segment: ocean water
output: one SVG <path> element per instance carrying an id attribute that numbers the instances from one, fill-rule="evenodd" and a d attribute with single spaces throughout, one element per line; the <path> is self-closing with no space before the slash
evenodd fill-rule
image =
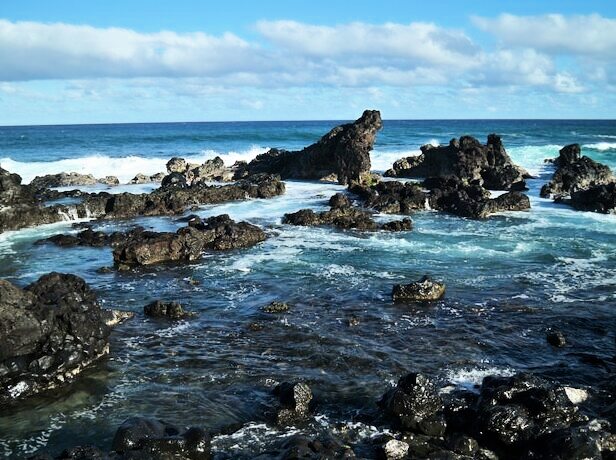
<path id="1" fill-rule="evenodd" d="M 55 454 L 68 446 L 86 443 L 108 448 L 117 426 L 130 415 L 147 415 L 180 424 L 195 424 L 215 430 L 232 423 L 247 424 L 237 434 L 214 438 L 214 449 L 249 458 L 269 443 L 298 431 L 277 429 L 265 424 L 264 412 L 274 404 L 270 389 L 277 381 L 306 380 L 312 387 L 318 404 L 312 423 L 301 429 L 309 433 L 345 425 L 357 439 L 373 437 L 377 429 L 353 421 L 358 409 L 372 407 L 379 396 L 405 372 L 422 370 L 436 378 L 442 387 L 474 388 L 484 376 L 529 371 L 578 387 L 594 388 L 599 380 L 608 378 L 609 368 L 583 357 L 589 353 L 609 363 L 616 354 L 616 216 L 580 212 L 539 197 L 539 189 L 554 171 L 543 159 L 555 157 L 562 146 L 575 141 L 583 145 L 583 153 L 616 169 L 616 121 L 392 121 L 386 120 L 371 157 L 374 171 L 385 171 L 398 158 L 419 153 L 421 144 L 447 143 L 451 138 L 470 133 L 483 141 L 489 132 L 500 134 L 512 159 L 538 177 L 529 181 L 531 211 L 504 213 L 479 222 L 427 211 L 413 215 L 414 230 L 405 234 L 369 233 L 281 225 L 282 214 L 303 208 L 326 209 L 328 197 L 344 188 L 329 184 L 287 181 L 287 194 L 276 198 L 202 207 L 197 213 L 205 217 L 222 213 L 263 226 L 271 237 L 263 244 L 248 250 L 209 254 L 196 263 L 155 267 L 131 272 L 100 274 L 96 269 L 113 264 L 110 248 L 61 248 L 32 245 L 35 240 L 57 233 L 75 231 L 69 222 L 0 234 L 0 276 L 22 286 L 53 270 L 81 275 L 98 293 L 105 307 L 136 311 L 138 316 L 113 331 L 110 356 L 88 370 L 65 390 L 36 397 L 0 413 L 0 455 L 19 457 L 45 448 Z M 28 181 L 41 174 L 68 171 L 118 176 L 124 183 L 138 173 L 161 172 L 172 155 L 200 161 L 219 155 L 228 163 L 249 159 L 273 146 L 296 150 L 313 142 L 339 122 L 313 122 L 205 123 L 34 127 L 0 127 L 0 165 Z M 413 281 L 427 273 L 447 284 L 445 299 L 427 307 L 391 303 L 392 284 Z M 141 313 L 144 305 L 155 299 L 178 300 L 199 315 L 195 320 L 167 323 L 145 318 Z M 170 217 L 98 222 L 95 227 L 111 231 L 138 224 L 157 229 L 174 229 L 180 225 Z M 550 327 L 562 330 L 570 341 L 567 347 L 555 350 L 546 343 L 545 332 Z M 288 315 L 266 315 L 259 308 L 276 299 L 292 305 Z M 253 321 L 264 324 L 261 332 L 248 329 Z M 124 186 L 112 190 L 141 190 L 145 187 Z M 359 319 L 359 325 L 349 326 L 350 318 Z M 384 221 L 397 216 L 377 216 Z"/>

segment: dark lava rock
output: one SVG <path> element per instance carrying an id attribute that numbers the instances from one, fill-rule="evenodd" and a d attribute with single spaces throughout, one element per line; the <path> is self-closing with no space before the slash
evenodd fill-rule
<path id="1" fill-rule="evenodd" d="M 164 177 L 161 183 L 161 188 L 167 189 L 168 188 L 187 188 L 188 184 L 184 175 L 180 173 L 176 172 L 172 172 L 172 173 Z"/>
<path id="2" fill-rule="evenodd" d="M 330 179 L 336 180 L 341 184 L 348 184 L 354 181 L 361 181 L 363 176 L 370 172 L 370 158 L 369 153 L 373 147 L 377 132 L 383 127 L 380 112 L 372 110 L 366 110 L 359 119 L 352 123 L 339 126 L 333 129 L 316 143 L 309 146 L 298 152 L 294 152 L 276 149 L 272 149 L 265 153 L 258 156 L 248 164 L 247 169 L 250 174 L 259 173 L 269 173 L 278 174 L 284 179 L 288 178 L 313 180 Z"/>
<path id="3" fill-rule="evenodd" d="M 419 281 L 404 285 L 395 285 L 393 289 L 392 296 L 394 301 L 434 301 L 439 299 L 445 294 L 445 284 L 431 280 L 428 276 L 424 276 Z"/>
<path id="4" fill-rule="evenodd" d="M 310 404 L 313 398 L 311 390 L 307 384 L 299 382 L 294 383 L 284 382 L 274 387 L 273 394 L 279 399 L 280 407 L 277 412 L 276 419 L 277 423 L 281 425 L 287 425 L 292 424 L 305 418 L 310 413 Z"/>
<path id="5" fill-rule="evenodd" d="M 184 319 L 193 316 L 190 312 L 185 311 L 181 304 L 177 302 L 166 302 L 159 300 L 157 300 L 144 307 L 144 314 L 150 317 L 177 320 Z"/>
<path id="6" fill-rule="evenodd" d="M 412 230 L 413 226 L 412 220 L 409 218 L 403 218 L 402 220 L 392 221 L 382 224 L 380 228 L 385 231 L 397 232 L 404 231 L 408 231 Z"/>
<path id="7" fill-rule="evenodd" d="M 604 213 L 616 213 L 616 181 L 608 184 L 592 186 L 585 190 L 581 190 L 572 192 L 569 204 L 577 210 Z"/>
<path id="8" fill-rule="evenodd" d="M 205 182 L 212 181 L 229 181 L 233 179 L 235 173 L 238 173 L 237 179 L 244 177 L 243 170 L 245 167 L 245 163 L 237 163 L 230 168 L 226 167 L 223 160 L 218 156 L 214 158 L 207 160 L 201 165 L 188 163 L 183 158 L 175 157 L 169 160 L 166 165 L 169 175 L 163 181 L 163 186 L 166 180 L 170 180 L 173 176 L 177 181 L 180 175 L 182 176 L 186 185 L 194 185 Z"/>
<path id="9" fill-rule="evenodd" d="M 138 227 L 126 233 L 122 232 L 107 233 L 100 231 L 94 231 L 90 227 L 76 234 L 62 234 L 56 235 L 37 241 L 36 244 L 40 244 L 51 243 L 61 247 L 66 247 L 83 246 L 94 247 L 115 246 L 123 242 L 128 238 L 131 238 L 145 231 L 143 227 Z"/>
<path id="10" fill-rule="evenodd" d="M 194 427 L 184 430 L 162 421 L 140 417 L 133 417 L 126 420 L 117 431 L 112 443 L 112 450 L 124 455 L 120 458 L 158 459 L 162 460 L 174 458 L 197 460 L 207 460 L 211 458 L 211 437 L 204 429 Z"/>
<path id="11" fill-rule="evenodd" d="M 564 147 L 560 152 L 560 156 L 554 161 L 558 167 L 551 180 L 542 187 L 540 195 L 545 198 L 553 197 L 559 199 L 570 197 L 573 193 L 592 188 L 599 185 L 606 185 L 616 181 L 609 167 L 593 160 L 586 156 L 580 157 L 580 147 L 576 144 Z"/>
<path id="12" fill-rule="evenodd" d="M 393 167 L 384 174 L 391 177 L 425 178 L 430 177 L 456 176 L 466 183 L 477 181 L 487 189 L 496 190 L 510 190 L 515 183 L 515 189 L 524 189 L 524 179 L 530 177 L 527 172 L 512 162 L 505 149 L 499 136 L 490 134 L 485 145 L 481 144 L 477 139 L 469 136 L 464 136 L 459 139 L 452 139 L 447 146 L 433 146 L 429 144 L 421 147 L 421 156 L 404 158 L 394 163 Z"/>
<path id="13" fill-rule="evenodd" d="M 269 304 L 263 307 L 262 306 L 262 311 L 266 313 L 281 313 L 288 312 L 289 310 L 289 306 L 287 303 L 276 301 L 274 301 Z"/>
<path id="14" fill-rule="evenodd" d="M 110 330 L 106 323 L 106 318 L 97 301 L 96 296 L 83 279 L 69 274 L 51 273 L 43 276 L 37 281 L 22 289 L 4 280 L 0 280 L 0 404 L 4 403 L 62 385 L 71 380 L 84 368 L 108 352 L 108 339 Z"/>
<path id="15" fill-rule="evenodd" d="M 351 206 L 351 202 L 347 195 L 346 195 L 342 193 L 337 193 L 330 197 L 329 204 L 331 208 L 346 208 Z"/>
<path id="16" fill-rule="evenodd" d="M 418 373 L 411 373 L 401 378 L 397 386 L 384 394 L 379 404 L 386 415 L 394 419 L 397 424 L 403 429 L 421 433 L 431 436 L 440 436 L 445 432 L 446 424 L 442 411 L 443 403 L 434 384 L 428 377 Z"/>
<path id="17" fill-rule="evenodd" d="M 140 184 L 155 183 L 159 183 L 163 180 L 166 175 L 163 173 L 159 173 L 152 175 L 146 175 L 139 172 L 134 178 L 129 181 L 129 184 Z"/>
<path id="18" fill-rule="evenodd" d="M 356 457 L 352 449 L 335 438 L 331 436 L 313 439 L 300 435 L 295 435 L 285 442 L 282 446 L 282 451 L 279 455 L 263 457 L 259 456 L 258 459 L 272 458 L 276 458 L 280 460 L 291 460 L 304 459 L 308 460 L 341 459 L 354 459 Z"/>
<path id="19" fill-rule="evenodd" d="M 199 259 L 205 250 L 227 250 L 251 247 L 266 239 L 266 233 L 257 226 L 244 222 L 235 223 L 228 215 L 220 215 L 203 220 L 197 219 L 190 221 L 188 226 L 180 228 L 177 232 L 155 232 L 145 231 L 135 234 L 116 246 L 113 253 L 115 263 L 122 265 L 148 265 L 171 261 L 191 261 Z"/>
<path id="20" fill-rule="evenodd" d="M 61 173 L 35 177 L 31 182 L 30 186 L 35 189 L 42 189 L 55 187 L 93 185 L 97 184 L 99 182 L 92 174 L 82 174 L 74 172 L 67 173 L 63 172 Z"/>
<path id="21" fill-rule="evenodd" d="M 564 335 L 561 331 L 556 331 L 552 330 L 548 332 L 546 336 L 547 342 L 551 345 L 555 347 L 564 347 L 566 344 L 566 339 Z"/>

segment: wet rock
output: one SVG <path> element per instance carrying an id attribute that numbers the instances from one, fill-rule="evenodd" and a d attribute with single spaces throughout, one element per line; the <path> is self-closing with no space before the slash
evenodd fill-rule
<path id="1" fill-rule="evenodd" d="M 43 276 L 37 281 L 22 289 L 6 281 L 0 280 L 0 404 L 5 403 L 62 385 L 71 380 L 84 368 L 108 352 L 108 339 L 110 331 L 95 294 L 81 278 L 69 274 L 51 273 Z"/>
<path id="2" fill-rule="evenodd" d="M 165 189 L 172 188 L 186 188 L 188 185 L 187 181 L 184 175 L 180 173 L 176 172 L 172 172 L 172 173 L 166 176 L 163 179 L 161 183 L 161 187 Z"/>
<path id="3" fill-rule="evenodd" d="M 55 235 L 38 241 L 34 244 L 45 244 L 50 243 L 62 247 L 86 246 L 91 247 L 99 247 L 110 246 L 114 247 L 123 242 L 128 238 L 132 238 L 146 230 L 142 227 L 138 227 L 128 232 L 119 232 L 107 233 L 100 231 L 94 231 L 90 227 L 76 234 L 63 234 Z"/>
<path id="4" fill-rule="evenodd" d="M 98 179 L 97 180 L 98 183 L 110 186 L 115 186 L 120 184 L 120 183 L 119 179 L 115 176 L 105 176 L 105 177 Z"/>
<path id="5" fill-rule="evenodd" d="M 364 205 L 379 212 L 391 214 L 409 214 L 413 212 L 426 209 L 427 195 L 417 184 L 411 183 L 403 183 L 396 181 L 383 181 L 371 187 L 356 185 L 350 187 L 350 191 L 360 196 L 364 201 Z"/>
<path id="6" fill-rule="evenodd" d="M 336 193 L 335 195 L 331 196 L 329 200 L 329 204 L 331 208 L 346 208 L 351 206 L 351 202 L 347 195 L 346 195 L 342 193 Z"/>
<path id="7" fill-rule="evenodd" d="M 409 446 L 406 442 L 394 439 L 391 439 L 381 446 L 379 454 L 379 458 L 386 460 L 401 460 L 406 459 L 409 451 Z"/>
<path id="8" fill-rule="evenodd" d="M 158 173 L 150 176 L 140 173 L 133 178 L 129 182 L 129 184 L 140 184 L 155 183 L 159 183 L 163 180 L 166 175 L 163 173 Z"/>
<path id="9" fill-rule="evenodd" d="M 157 300 L 144 307 L 144 314 L 149 317 L 173 320 L 178 320 L 191 317 L 193 314 L 184 310 L 183 306 L 177 302 L 166 302 L 159 300 Z"/>
<path id="10" fill-rule="evenodd" d="M 78 446 L 72 448 L 66 449 L 56 458 L 59 460 L 109 460 L 109 455 L 101 450 L 94 446 Z"/>
<path id="11" fill-rule="evenodd" d="M 170 160 L 167 164 L 167 170 L 170 176 L 177 178 L 177 174 L 183 176 L 187 185 L 193 185 L 205 182 L 214 181 L 228 181 L 232 180 L 237 171 L 237 179 L 245 176 L 244 172 L 239 170 L 245 169 L 245 163 L 237 163 L 231 168 L 226 167 L 223 160 L 218 156 L 214 158 L 207 160 L 201 165 L 187 163 L 183 158 L 175 157 Z"/>
<path id="12" fill-rule="evenodd" d="M 499 136 L 490 134 L 485 145 L 481 144 L 477 139 L 469 136 L 464 136 L 459 139 L 452 139 L 448 146 L 434 146 L 429 144 L 421 147 L 421 155 L 402 159 L 395 162 L 393 167 L 384 174 L 391 177 L 425 178 L 433 177 L 456 176 L 466 184 L 476 181 L 480 185 L 492 190 L 510 190 L 514 184 L 517 190 L 525 188 L 524 179 L 530 177 L 528 173 L 512 162 L 505 149 Z"/>
<path id="13" fill-rule="evenodd" d="M 381 225 L 381 229 L 385 231 L 398 232 L 405 231 L 409 231 L 413 229 L 413 224 L 411 218 L 404 218 L 401 220 L 391 221 Z"/>
<path id="14" fill-rule="evenodd" d="M 258 156 L 248 164 L 247 168 L 250 174 L 259 173 L 271 173 L 278 174 L 284 179 L 290 178 L 312 180 L 320 180 L 324 178 L 335 179 L 341 184 L 348 184 L 354 181 L 361 181 L 362 177 L 370 172 L 370 158 L 369 153 L 373 147 L 377 132 L 383 127 L 379 111 L 366 110 L 359 119 L 352 123 L 339 126 L 333 129 L 316 143 L 309 146 L 298 152 L 293 152 L 276 149 L 272 149 L 265 153 Z"/>
<path id="15" fill-rule="evenodd" d="M 182 158 L 177 157 L 173 157 L 167 162 L 166 167 L 168 174 L 177 173 L 183 174 L 187 169 L 187 161 Z"/>
<path id="16" fill-rule="evenodd" d="M 305 418 L 310 413 L 310 404 L 313 398 L 311 390 L 307 384 L 299 382 L 294 383 L 284 382 L 274 388 L 273 393 L 279 400 L 280 406 L 276 415 L 276 420 L 279 425 L 287 425 L 292 424 Z"/>
<path id="17" fill-rule="evenodd" d="M 292 437 L 282 445 L 282 452 L 276 458 L 283 460 L 310 459 L 312 460 L 331 459 L 351 459 L 356 458 L 354 453 L 350 447 L 342 443 L 338 440 L 330 436 L 323 438 L 312 439 L 301 435 L 297 435 Z M 265 457 L 256 457 L 260 459 L 271 458 L 269 455 Z"/>
<path id="18" fill-rule="evenodd" d="M 287 303 L 276 301 L 274 301 L 269 304 L 263 307 L 262 306 L 262 311 L 266 313 L 284 313 L 289 311 L 289 306 Z"/>
<path id="19" fill-rule="evenodd" d="M 446 424 L 442 413 L 443 403 L 433 382 L 423 374 L 411 373 L 401 378 L 396 387 L 388 391 L 379 401 L 379 405 L 387 416 L 391 417 L 402 429 L 421 433 L 431 436 L 440 436 L 445 432 Z"/>
<path id="20" fill-rule="evenodd" d="M 570 197 L 576 192 L 583 191 L 601 185 L 606 185 L 612 183 L 616 180 L 613 175 L 609 167 L 593 160 L 586 156 L 580 156 L 580 149 L 579 145 L 575 144 L 562 148 L 559 157 L 554 161 L 558 167 L 551 180 L 541 188 L 540 195 L 545 198 L 552 197 L 559 200 Z M 583 201 L 579 197 L 578 201 Z"/>
<path id="21" fill-rule="evenodd" d="M 74 172 L 67 173 L 65 172 L 53 174 L 42 176 L 37 176 L 31 181 L 30 186 L 35 189 L 43 189 L 57 187 L 66 187 L 90 185 L 96 185 L 99 181 L 91 174 L 82 174 Z"/>
<path id="22" fill-rule="evenodd" d="M 134 234 L 117 245 L 113 252 L 114 262 L 118 265 L 149 265 L 163 262 L 178 261 L 193 261 L 199 259 L 205 250 L 227 250 L 251 247 L 266 239 L 266 233 L 257 226 L 244 222 L 237 223 L 224 214 L 203 220 L 197 219 L 190 222 L 188 226 L 180 228 L 177 232 L 155 232 L 145 231 Z"/>
<path id="23" fill-rule="evenodd" d="M 547 342 L 551 345 L 555 347 L 564 347 L 566 344 L 566 339 L 564 335 L 561 331 L 551 330 L 549 330 L 546 336 Z"/>
<path id="24" fill-rule="evenodd" d="M 439 299 L 445 294 L 445 284 L 431 280 L 428 276 L 424 276 L 419 281 L 404 285 L 395 285 L 392 292 L 393 301 L 434 301 Z"/>
<path id="25" fill-rule="evenodd" d="M 602 213 L 616 213 L 616 181 L 608 184 L 592 186 L 585 190 L 581 190 L 572 192 L 569 204 L 574 208 L 578 210 Z"/>
<path id="26" fill-rule="evenodd" d="M 211 456 L 211 436 L 203 429 L 194 427 L 184 430 L 162 421 L 140 417 L 133 417 L 126 420 L 117 431 L 112 443 L 112 450 L 124 456 L 120 458 L 144 458 L 160 459 L 179 458 L 197 460 L 209 460 Z"/>
<path id="27" fill-rule="evenodd" d="M 458 435 L 451 436 L 448 442 L 448 445 L 451 450 L 459 454 L 473 457 L 479 450 L 479 445 L 477 441 L 473 438 L 469 436 L 463 435 Z"/>

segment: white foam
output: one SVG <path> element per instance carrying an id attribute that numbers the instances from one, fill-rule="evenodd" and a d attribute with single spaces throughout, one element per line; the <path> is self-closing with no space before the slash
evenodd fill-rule
<path id="1" fill-rule="evenodd" d="M 126 183 L 139 173 L 150 175 L 166 171 L 166 163 L 170 158 L 165 157 L 159 158 L 151 158 L 136 155 L 116 158 L 103 155 L 90 156 L 46 162 L 41 161 L 35 162 L 21 162 L 8 157 L 0 159 L 0 163 L 4 169 L 20 175 L 25 185 L 37 176 L 67 172 L 76 172 L 82 174 L 92 174 L 98 178 L 110 175 L 118 177 L 121 183 Z M 258 155 L 265 152 L 267 148 L 256 146 L 252 146 L 244 151 L 237 151 L 219 152 L 212 150 L 203 150 L 200 155 L 186 156 L 177 154 L 192 163 L 202 163 L 219 155 L 227 165 L 232 165 L 235 161 L 242 160 L 249 161 Z"/>
<path id="2" fill-rule="evenodd" d="M 616 150 L 616 142 L 601 142 L 597 143 L 589 144 L 583 146 L 583 148 L 593 149 L 596 150 L 603 151 L 612 150 Z"/>
<path id="3" fill-rule="evenodd" d="M 488 376 L 512 376 L 516 372 L 510 368 L 486 367 L 475 367 L 473 368 L 465 368 L 454 370 L 449 370 L 445 377 L 449 382 L 455 386 L 470 390 L 474 390 L 479 386 L 480 386 L 484 378 Z"/>
<path id="4" fill-rule="evenodd" d="M 386 151 L 375 150 L 370 153 L 371 163 L 371 170 L 379 172 L 383 172 L 391 168 L 394 162 L 400 159 L 412 156 L 417 156 L 421 154 L 421 152 L 418 148 L 414 150 Z"/>

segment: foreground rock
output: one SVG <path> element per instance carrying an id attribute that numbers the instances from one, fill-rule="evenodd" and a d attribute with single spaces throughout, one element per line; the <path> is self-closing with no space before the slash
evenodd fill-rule
<path id="1" fill-rule="evenodd" d="M 404 158 L 394 163 L 393 168 L 387 171 L 384 175 L 392 177 L 422 178 L 452 176 L 458 177 L 465 184 L 474 182 L 490 190 L 522 190 L 526 188 L 525 179 L 531 177 L 526 171 L 512 162 L 505 149 L 499 136 L 490 134 L 485 145 L 481 144 L 477 139 L 469 136 L 464 136 L 459 139 L 452 139 L 448 146 L 434 146 L 429 144 L 421 147 L 421 154 L 417 156 Z"/>
<path id="2" fill-rule="evenodd" d="M 275 387 L 273 393 L 279 398 L 280 406 L 276 414 L 276 422 L 281 425 L 291 425 L 306 418 L 310 411 L 310 406 L 313 396 L 310 387 L 304 383 L 299 382 L 297 383 L 283 382 Z"/>
<path id="3" fill-rule="evenodd" d="M 251 247 L 266 239 L 266 233 L 257 226 L 244 222 L 235 223 L 228 215 L 221 215 L 203 220 L 199 219 L 194 219 L 189 222 L 188 226 L 180 228 L 176 233 L 144 231 L 134 234 L 116 247 L 113 253 L 115 263 L 119 265 L 150 265 L 163 262 L 178 261 L 193 261 L 199 259 L 205 250 L 227 250 Z"/>
<path id="4" fill-rule="evenodd" d="M 428 276 L 424 276 L 418 281 L 405 285 L 395 285 L 392 292 L 392 297 L 394 302 L 415 301 L 423 302 L 428 301 L 436 301 L 443 297 L 445 291 L 445 287 L 444 283 L 433 281 Z"/>
<path id="5" fill-rule="evenodd" d="M 373 147 L 377 133 L 382 127 L 380 112 L 372 110 L 366 110 L 359 119 L 352 123 L 339 126 L 331 130 L 316 143 L 309 146 L 298 152 L 274 149 L 258 156 L 247 165 L 248 174 L 261 173 L 279 174 L 283 179 L 291 178 L 296 179 L 337 181 L 341 184 L 348 184 L 354 181 L 359 181 L 370 172 L 370 158 L 369 153 Z"/>
<path id="6" fill-rule="evenodd" d="M 358 195 L 363 201 L 365 206 L 382 213 L 403 214 L 410 214 L 417 211 L 429 209 L 443 211 L 457 216 L 478 219 L 486 218 L 495 213 L 507 211 L 520 211 L 530 209 L 530 200 L 526 195 L 514 191 L 505 193 L 495 198 L 491 198 L 491 193 L 479 184 L 467 184 L 454 175 L 447 177 L 437 177 L 426 179 L 421 186 L 415 183 L 403 183 L 396 181 L 384 181 L 370 187 L 356 184 L 350 187 L 350 191 Z"/>
<path id="7" fill-rule="evenodd" d="M 407 218 L 397 221 L 388 222 L 383 224 L 378 224 L 374 221 L 372 212 L 353 207 L 347 197 L 342 194 L 335 194 L 330 200 L 331 210 L 323 212 L 315 212 L 310 209 L 305 209 L 292 213 L 288 213 L 283 216 L 282 223 L 301 226 L 312 226 L 331 225 L 340 229 L 354 229 L 366 231 L 374 231 L 378 230 L 393 231 L 406 231 L 412 229 L 412 221 Z"/>
<path id="8" fill-rule="evenodd" d="M 285 187 L 278 176 L 256 175 L 226 186 L 210 186 L 199 184 L 188 187 L 162 187 L 150 193 L 138 194 L 125 193 L 113 194 L 103 192 L 94 194 L 88 193 L 61 192 L 47 193 L 34 192 L 30 186 L 21 186 L 21 178 L 0 168 L 0 232 L 45 224 L 82 218 L 130 218 L 138 216 L 156 216 L 182 214 L 188 207 L 254 198 L 270 198 L 284 193 Z M 44 206 L 41 196 L 51 196 L 55 199 L 66 197 L 79 197 L 82 201 L 78 204 L 69 206 L 65 205 Z"/>
<path id="9" fill-rule="evenodd" d="M 616 213 L 616 182 L 612 182 L 608 184 L 592 186 L 585 190 L 581 190 L 572 192 L 569 204 L 577 210 L 604 213 Z"/>
<path id="10" fill-rule="evenodd" d="M 80 277 L 68 274 L 50 273 L 23 289 L 0 279 L 0 404 L 4 403 L 62 385 L 71 380 L 87 366 L 108 352 L 108 340 L 110 329 L 107 324 L 114 318 L 101 309 L 95 294 Z"/>
<path id="11" fill-rule="evenodd" d="M 91 174 L 82 174 L 74 172 L 62 172 L 62 173 L 38 176 L 33 179 L 30 184 L 31 187 L 36 190 L 57 187 L 69 187 L 93 185 L 100 184 L 113 186 L 114 185 L 119 185 L 119 181 L 117 177 L 113 176 L 107 176 L 103 178 L 97 179 Z"/>

